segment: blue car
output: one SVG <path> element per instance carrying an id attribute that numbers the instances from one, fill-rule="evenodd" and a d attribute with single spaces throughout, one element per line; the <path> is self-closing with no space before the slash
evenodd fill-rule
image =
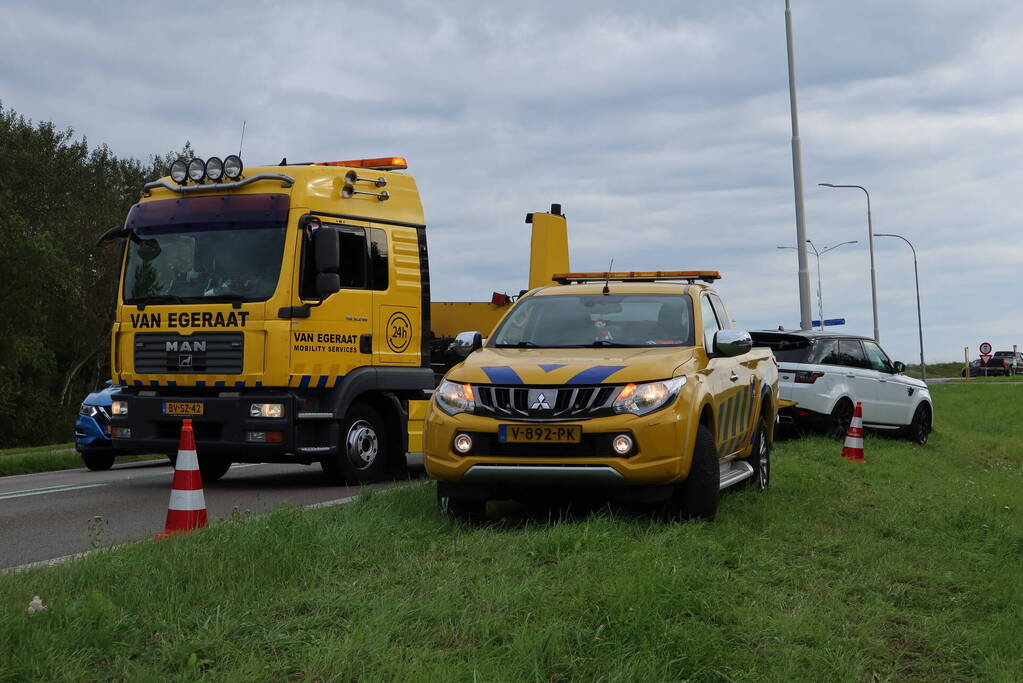
<path id="1" fill-rule="evenodd" d="M 112 386 L 112 382 L 107 380 L 105 388 L 89 394 L 81 404 L 75 425 L 75 446 L 87 468 L 94 471 L 107 470 L 111 468 L 118 451 L 113 448 L 110 438 L 110 421 L 109 412 L 112 399 L 111 395 L 120 388 Z"/>

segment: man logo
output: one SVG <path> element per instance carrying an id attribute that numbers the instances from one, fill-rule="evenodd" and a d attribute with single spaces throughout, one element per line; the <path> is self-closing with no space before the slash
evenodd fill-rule
<path id="1" fill-rule="evenodd" d="M 532 410 L 550 410 L 551 408 L 546 399 L 543 393 L 539 393 L 531 407 Z"/>

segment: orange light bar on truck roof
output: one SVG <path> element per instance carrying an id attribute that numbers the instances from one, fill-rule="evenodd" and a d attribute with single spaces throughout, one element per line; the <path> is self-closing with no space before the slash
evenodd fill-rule
<path id="1" fill-rule="evenodd" d="M 407 160 L 402 157 L 387 157 L 385 158 L 380 158 L 353 160 L 325 162 L 318 162 L 310 165 L 337 166 L 363 168 L 378 170 L 391 170 L 408 169 Z"/>
<path id="2" fill-rule="evenodd" d="M 553 275 L 552 280 L 561 284 L 568 284 L 572 282 L 621 281 L 619 282 L 648 282 L 662 280 L 676 280 L 694 282 L 698 280 L 709 282 L 722 278 L 718 271 L 702 270 L 698 271 L 668 271 L 620 272 L 562 273 Z"/>

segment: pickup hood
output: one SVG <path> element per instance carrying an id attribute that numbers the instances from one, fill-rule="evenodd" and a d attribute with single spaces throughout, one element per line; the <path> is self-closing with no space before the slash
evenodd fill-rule
<path id="1" fill-rule="evenodd" d="M 560 385 L 640 382 L 664 379 L 686 372 L 685 365 L 693 359 L 696 351 L 693 347 L 649 348 L 516 349 L 502 349 L 484 348 L 469 355 L 463 362 L 452 369 L 446 377 L 452 381 L 480 384 Z"/>

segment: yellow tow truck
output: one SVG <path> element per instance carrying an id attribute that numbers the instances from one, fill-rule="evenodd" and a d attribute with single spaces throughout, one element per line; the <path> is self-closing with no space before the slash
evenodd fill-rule
<path id="1" fill-rule="evenodd" d="M 554 275 L 555 284 L 534 289 L 519 299 L 485 342 L 475 334 L 471 353 L 448 373 L 434 393 L 425 417 L 424 462 L 429 476 L 437 480 L 438 503 L 443 512 L 463 519 L 485 516 L 487 501 L 495 499 L 563 499 L 573 497 L 666 502 L 675 517 L 713 519 L 721 489 L 744 483 L 766 490 L 770 476 L 770 454 L 778 405 L 778 369 L 770 349 L 753 348 L 749 333 L 734 329 L 720 296 L 707 284 L 719 278 L 717 271 L 669 272 L 562 273 Z"/>
<path id="2" fill-rule="evenodd" d="M 245 167 L 238 156 L 175 161 L 170 176 L 147 184 L 123 225 L 105 232 L 100 243 L 123 242 L 121 279 L 111 340 L 112 378 L 120 388 L 111 404 L 111 437 L 116 450 L 175 454 L 182 418 L 192 418 L 202 474 L 207 481 L 221 477 L 233 462 L 319 463 L 332 482 L 368 482 L 402 474 L 408 452 L 421 452 L 422 414 L 439 375 L 460 358 L 455 336 L 459 329 L 491 330 L 514 298 L 496 293 L 490 302 L 431 302 L 426 227 L 418 189 L 402 157 Z M 556 204 L 550 213 L 533 214 L 533 259 L 538 269 L 567 250 L 565 220 Z"/>

